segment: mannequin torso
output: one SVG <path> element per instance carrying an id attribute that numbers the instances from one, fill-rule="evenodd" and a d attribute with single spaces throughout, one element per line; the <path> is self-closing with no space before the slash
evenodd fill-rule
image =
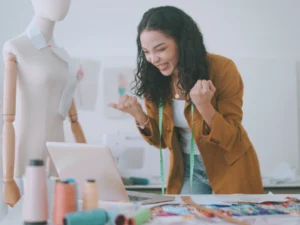
<path id="1" fill-rule="evenodd" d="M 49 164 L 48 168 L 51 175 L 57 175 L 52 163 L 49 159 L 45 143 L 48 141 L 56 141 L 60 142 L 64 141 L 64 136 L 63 121 L 69 113 L 73 133 L 77 142 L 85 143 L 85 139 L 79 123 L 77 121 L 77 113 L 75 105 L 72 100 L 76 85 L 76 72 L 73 61 L 66 51 L 62 48 L 57 47 L 52 37 L 54 28 L 55 20 L 46 19 L 37 14 L 48 14 L 62 19 L 68 10 L 69 4 L 69 0 L 32 0 L 34 7 L 38 11 L 25 32 L 17 37 L 7 41 L 4 45 L 3 50 L 4 62 L 5 60 L 3 115 L 4 120 L 3 131 L 3 165 L 4 197 L 6 203 L 12 206 L 19 200 L 20 196 L 13 178 L 23 178 L 29 159 L 42 159 Z"/>
<path id="2" fill-rule="evenodd" d="M 43 158 L 46 162 L 46 156 L 45 141 L 64 141 L 63 126 L 63 122 L 64 118 L 58 112 L 62 93 L 70 76 L 68 65 L 65 61 L 55 55 L 49 47 L 41 49 L 36 48 L 25 33 L 17 38 L 10 41 L 5 44 L 4 51 L 8 51 L 16 56 L 17 64 L 17 93 L 15 127 L 16 140 L 15 165 L 15 177 L 23 177 L 28 160 L 32 158 Z"/>

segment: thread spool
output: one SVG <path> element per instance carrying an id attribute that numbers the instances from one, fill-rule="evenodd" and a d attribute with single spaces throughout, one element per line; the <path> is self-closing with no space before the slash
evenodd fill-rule
<path id="1" fill-rule="evenodd" d="M 98 205 L 98 186 L 95 180 L 91 179 L 90 179 L 85 182 L 83 192 L 83 210 L 91 210 L 99 208 Z"/>
<path id="2" fill-rule="evenodd" d="M 29 164 L 26 169 L 26 177 L 24 189 L 23 215 L 23 220 L 25 225 L 32 225 L 37 224 L 42 225 L 46 225 L 48 220 L 48 195 L 46 179 L 46 172 L 43 160 L 37 159 L 33 159 L 29 161 Z"/>
<path id="3" fill-rule="evenodd" d="M 105 225 L 108 219 L 108 216 L 106 211 L 102 209 L 93 209 L 95 210 L 82 211 L 66 214 L 63 221 L 63 225 Z"/>
<path id="4" fill-rule="evenodd" d="M 115 209 L 111 209 L 107 211 L 109 223 L 111 225 L 124 225 L 126 222 L 126 218 L 122 213 L 121 215 L 120 210 Z"/>
<path id="5" fill-rule="evenodd" d="M 141 225 L 147 223 L 151 218 L 151 213 L 150 209 L 146 208 L 141 208 L 136 212 L 133 215 L 127 219 L 127 225 Z"/>
<path id="6" fill-rule="evenodd" d="M 75 185 L 66 181 L 57 181 L 55 185 L 54 207 L 53 212 L 53 217 L 52 222 L 53 220 L 54 225 L 63 225 L 64 223 L 64 217 L 66 214 L 75 212 L 77 208 L 76 194 Z"/>
<path id="7" fill-rule="evenodd" d="M 60 179 L 57 177 L 51 176 L 52 177 L 48 178 L 47 184 L 48 182 L 48 215 L 53 215 L 53 206 L 54 198 L 55 186 L 56 182 Z"/>
<path id="8" fill-rule="evenodd" d="M 125 215 L 121 214 L 119 214 L 115 217 L 114 222 L 114 224 L 112 225 L 122 225 L 126 224 L 127 217 L 126 219 Z"/>
<path id="9" fill-rule="evenodd" d="M 76 196 L 76 210 L 80 210 L 78 208 L 78 204 L 77 199 L 79 198 L 78 193 L 77 183 L 75 179 L 71 178 L 69 178 L 64 181 L 66 181 L 73 184 L 75 186 Z"/>
<path id="10" fill-rule="evenodd" d="M 149 179 L 145 178 L 135 177 L 131 177 L 128 179 L 131 179 L 133 183 L 133 185 L 149 185 L 150 183 Z"/>

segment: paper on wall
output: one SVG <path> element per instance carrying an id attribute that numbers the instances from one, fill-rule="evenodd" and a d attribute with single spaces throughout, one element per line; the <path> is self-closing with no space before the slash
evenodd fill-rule
<path id="1" fill-rule="evenodd" d="M 85 59 L 80 59 L 78 64 L 81 68 L 77 68 L 77 85 L 76 90 L 74 96 L 77 110 L 94 111 L 96 108 L 96 106 L 99 94 L 99 82 L 101 65 L 100 61 Z"/>

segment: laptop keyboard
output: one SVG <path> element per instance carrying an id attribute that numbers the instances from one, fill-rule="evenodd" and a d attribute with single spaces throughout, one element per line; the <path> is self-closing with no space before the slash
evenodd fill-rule
<path id="1" fill-rule="evenodd" d="M 135 200 L 135 202 L 138 201 L 142 201 L 147 200 L 152 198 L 146 197 L 136 196 L 132 195 L 128 195 L 130 201 L 134 202 Z"/>

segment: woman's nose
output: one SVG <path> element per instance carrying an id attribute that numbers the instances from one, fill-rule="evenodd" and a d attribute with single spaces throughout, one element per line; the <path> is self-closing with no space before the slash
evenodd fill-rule
<path id="1" fill-rule="evenodd" d="M 152 54 L 151 57 L 151 62 L 152 64 L 156 64 L 159 60 L 159 58 L 156 54 Z"/>

